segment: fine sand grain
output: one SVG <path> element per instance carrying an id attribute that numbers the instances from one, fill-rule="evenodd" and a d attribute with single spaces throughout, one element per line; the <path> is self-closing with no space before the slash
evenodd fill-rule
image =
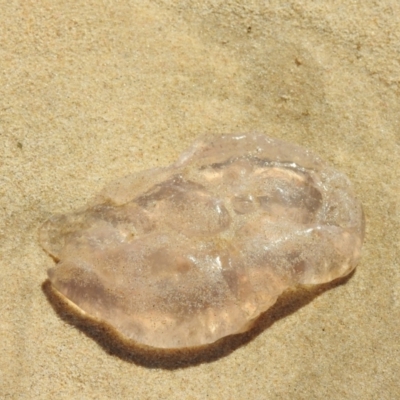
<path id="1" fill-rule="evenodd" d="M 400 270 L 399 266 L 400 148 L 400 2 L 385 0 L 315 2 L 310 0 L 268 1 L 207 1 L 68 2 L 39 0 L 35 2 L 0 2 L 0 399 L 400 399 Z M 169 164 L 200 134 L 257 131 L 307 147 L 350 177 L 363 205 L 367 223 L 363 256 L 355 273 L 346 280 L 318 290 L 303 290 L 285 295 L 259 322 L 252 334 L 236 337 L 199 353 L 161 354 L 127 348 L 113 341 L 112 335 L 84 320 L 59 302 L 49 288 L 46 271 L 55 263 L 38 245 L 38 228 L 51 214 L 71 211 L 83 205 L 110 180 L 147 168 Z"/>

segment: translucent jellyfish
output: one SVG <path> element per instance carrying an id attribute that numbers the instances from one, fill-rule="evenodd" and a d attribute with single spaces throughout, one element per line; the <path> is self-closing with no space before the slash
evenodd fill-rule
<path id="1" fill-rule="evenodd" d="M 42 247 L 58 261 L 47 273 L 55 289 L 91 317 L 109 325 L 125 338 L 137 343 L 159 348 L 178 348 L 198 346 L 212 343 L 226 336 L 246 331 L 260 315 L 273 305 L 282 292 L 297 285 L 322 284 L 349 274 L 359 261 L 364 232 L 364 221 L 362 209 L 346 176 L 325 164 L 320 158 L 298 146 L 256 133 L 203 138 L 198 140 L 170 167 L 151 169 L 128 176 L 111 183 L 84 208 L 72 213 L 52 216 L 39 230 Z"/>

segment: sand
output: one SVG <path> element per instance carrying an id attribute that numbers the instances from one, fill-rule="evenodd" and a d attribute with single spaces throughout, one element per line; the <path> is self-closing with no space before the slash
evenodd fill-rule
<path id="1" fill-rule="evenodd" d="M 346 1 L 328 2 L 300 1 L 213 1 L 69 2 L 54 1 L 0 2 L 0 399 L 400 399 L 400 270 L 399 266 L 400 146 L 400 2 Z M 302 290 L 288 294 L 262 319 L 252 333 L 228 340 L 201 353 L 174 355 L 149 354 L 116 345 L 111 338 L 58 306 L 45 284 L 46 270 L 55 263 L 38 245 L 38 228 L 51 214 L 71 211 L 83 205 L 110 180 L 146 168 L 167 165 L 198 136 L 205 133 L 247 132 L 256 131 L 306 146 L 351 178 L 365 211 L 367 225 L 363 257 L 355 273 L 348 280 L 317 290 Z"/>

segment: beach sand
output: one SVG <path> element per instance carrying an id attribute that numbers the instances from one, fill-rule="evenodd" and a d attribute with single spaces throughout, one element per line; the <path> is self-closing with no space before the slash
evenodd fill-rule
<path id="1" fill-rule="evenodd" d="M 400 161 L 400 3 L 387 0 L 316 2 L 310 0 L 230 2 L 214 1 L 66 2 L 56 1 L 0 2 L 0 399 L 400 399 L 400 269 L 399 265 Z M 46 283 L 47 271 L 55 263 L 38 245 L 38 228 L 51 214 L 68 212 L 82 206 L 110 180 L 147 168 L 169 164 L 200 135 L 244 132 L 255 131 L 303 145 L 349 176 L 365 209 L 366 233 L 363 255 L 356 271 L 346 280 L 316 289 L 287 293 L 258 323 L 253 332 L 226 340 L 201 352 L 168 355 L 128 349 L 113 342 L 113 337 L 58 305 Z"/>

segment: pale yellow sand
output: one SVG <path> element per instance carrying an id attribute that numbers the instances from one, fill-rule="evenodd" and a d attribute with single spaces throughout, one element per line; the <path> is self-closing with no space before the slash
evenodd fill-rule
<path id="1" fill-rule="evenodd" d="M 0 3 L 0 399 L 18 399 L 393 399 L 400 398 L 400 271 L 399 263 L 400 147 L 400 3 L 395 1 L 323 1 L 181 2 L 64 2 L 54 1 Z M 38 247 L 37 228 L 52 213 L 69 211 L 81 206 L 109 180 L 138 170 L 169 163 L 200 134 L 210 132 L 242 132 L 255 130 L 305 145 L 350 176 L 365 207 L 367 230 L 363 258 L 355 274 L 343 284 L 316 296 L 307 294 L 282 301 L 251 340 L 235 342 L 199 358 L 202 363 L 191 365 L 190 359 L 146 358 L 132 354 L 109 355 L 103 342 L 94 340 L 92 327 L 79 329 L 71 324 L 72 319 L 56 313 L 41 286 L 53 261 Z M 175 369 L 179 361 L 185 368 Z"/>

